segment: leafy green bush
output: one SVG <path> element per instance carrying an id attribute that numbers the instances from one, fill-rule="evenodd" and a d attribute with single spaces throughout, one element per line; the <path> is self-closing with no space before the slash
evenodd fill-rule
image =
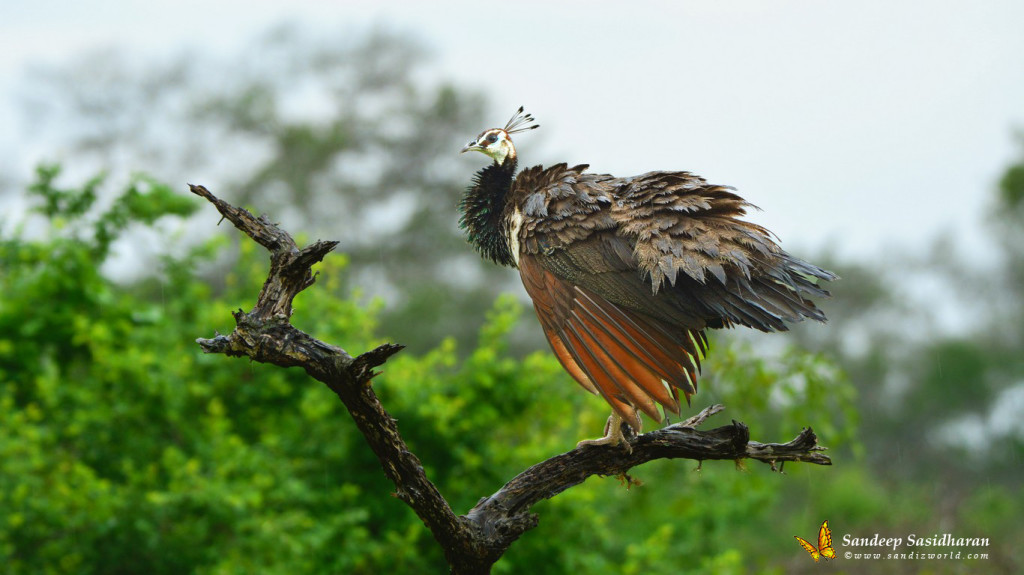
<path id="1" fill-rule="evenodd" d="M 237 262 L 217 272 L 225 284 L 216 290 L 194 270 L 215 265 L 222 241 L 205 244 L 178 258 L 164 257 L 149 278 L 121 286 L 100 273 L 113 245 L 132 226 L 190 214 L 200 203 L 145 178 L 137 178 L 105 209 L 95 201 L 106 184 L 99 177 L 74 190 L 57 188 L 58 168 L 43 168 L 30 191 L 50 225 L 44 238 L 28 240 L 17 232 L 0 240 L 0 412 L 0 561 L 6 573 L 412 573 L 445 571 L 442 554 L 426 528 L 391 493 L 391 487 L 334 395 L 301 372 L 202 354 L 193 340 L 232 329 L 229 311 L 250 305 L 265 276 L 265 256 L 243 241 Z M 374 386 L 431 477 L 460 514 L 526 467 L 598 434 L 608 410 L 599 399 L 581 392 L 546 350 L 518 358 L 508 352 L 507 338 L 524 310 L 511 296 L 499 299 L 482 327 L 477 348 L 461 355 L 450 338 L 423 355 L 401 354 L 387 364 Z M 788 554 L 755 542 L 773 529 L 769 511 L 778 505 L 786 478 L 762 467 L 739 473 L 730 463 L 710 463 L 697 473 L 694 461 L 658 461 L 633 471 L 644 485 L 627 488 L 618 478 L 596 478 L 536 507 L 541 526 L 525 535 L 495 567 L 495 573 L 658 573 L 737 572 L 769 563 L 751 553 Z M 850 441 L 853 434 L 852 389 L 825 358 L 790 351 L 771 361 L 754 359 L 745 347 L 720 345 L 712 351 L 711 370 L 693 410 L 712 401 L 725 401 L 732 416 L 750 423 L 756 440 L 786 440 L 811 423 L 828 446 Z M 360 294 L 338 300 L 329 288 L 346 274 L 346 257 L 333 255 L 319 266 L 319 284 L 298 296 L 294 325 L 356 353 L 380 342 L 375 334 L 377 305 L 362 305 Z M 819 477 L 829 470 L 806 470 Z"/>

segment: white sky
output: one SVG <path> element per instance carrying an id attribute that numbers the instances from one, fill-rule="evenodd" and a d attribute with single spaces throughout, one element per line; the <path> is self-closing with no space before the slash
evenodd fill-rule
<path id="1" fill-rule="evenodd" d="M 216 54 L 243 47 L 252 37 L 277 22 L 292 21 L 342 33 L 363 25 L 384 25 L 413 34 L 433 49 L 435 73 L 487 91 L 494 105 L 491 124 L 500 126 L 521 103 L 539 119 L 544 136 L 522 135 L 518 143 L 525 164 L 554 160 L 590 164 L 595 171 L 626 175 L 657 169 L 691 170 L 716 183 L 736 186 L 742 195 L 765 210 L 752 218 L 778 233 L 784 245 L 797 253 L 829 243 L 843 255 L 882 257 L 889 250 L 918 251 L 941 230 L 956 229 L 971 251 L 984 251 L 983 213 L 997 177 L 1018 151 L 1012 130 L 1024 127 L 1024 1 L 866 0 L 840 3 L 817 0 L 690 2 L 452 2 L 224 1 L 170 0 L 73 2 L 0 0 L 0 157 L 0 171 L 22 170 L 40 160 L 17 146 L 16 107 L 8 95 L 30 62 L 59 62 L 90 47 L 117 46 L 156 56 L 191 45 Z M 476 164 L 466 163 L 468 179 Z"/>

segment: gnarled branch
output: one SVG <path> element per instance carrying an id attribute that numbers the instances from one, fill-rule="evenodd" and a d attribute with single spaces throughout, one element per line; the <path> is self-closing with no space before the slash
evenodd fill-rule
<path id="1" fill-rule="evenodd" d="M 750 442 L 748 427 L 737 422 L 705 432 L 695 428 L 724 407 L 713 405 L 687 421 L 630 438 L 630 447 L 587 445 L 548 459 L 522 472 L 491 496 L 484 498 L 466 514 L 458 517 L 427 476 L 418 458 L 411 452 L 399 432 L 395 419 L 384 409 L 370 385 L 376 369 L 404 347 L 398 344 L 385 344 L 354 357 L 341 348 L 318 340 L 290 325 L 293 297 L 316 282 L 311 267 L 336 247 L 338 242 L 320 240 L 300 250 L 290 235 L 264 216 L 257 217 L 216 197 L 204 187 L 192 185 L 191 191 L 214 204 L 222 216 L 270 252 L 271 269 L 251 312 L 234 311 L 236 326 L 232 334 L 196 339 L 204 352 L 246 357 L 282 367 L 299 366 L 337 394 L 382 465 L 386 477 L 394 483 L 397 496 L 414 510 L 442 547 L 453 574 L 486 574 L 515 540 L 538 524 L 538 517 L 529 510 L 537 502 L 552 497 L 594 475 L 624 475 L 634 467 L 655 459 L 680 458 L 697 460 L 752 459 L 768 463 L 774 471 L 777 462 L 798 461 L 826 465 L 832 464 L 809 427 L 787 444 Z"/>

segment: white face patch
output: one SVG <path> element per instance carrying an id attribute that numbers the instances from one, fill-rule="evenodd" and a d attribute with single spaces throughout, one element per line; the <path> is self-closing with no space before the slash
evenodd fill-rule
<path id="1" fill-rule="evenodd" d="M 508 232 L 507 242 L 514 261 L 518 268 L 520 257 L 520 251 L 519 238 L 524 218 L 522 213 L 517 206 L 511 215 L 507 228 Z"/>
<path id="2" fill-rule="evenodd" d="M 502 164 L 508 155 L 512 145 L 506 133 L 502 130 L 496 130 L 497 140 L 487 145 L 483 150 L 484 153 L 496 161 L 497 163 Z M 486 137 L 482 138 L 481 144 L 486 143 Z"/>

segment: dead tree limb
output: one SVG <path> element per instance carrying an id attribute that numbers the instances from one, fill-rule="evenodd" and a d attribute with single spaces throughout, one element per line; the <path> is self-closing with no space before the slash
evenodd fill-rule
<path id="1" fill-rule="evenodd" d="M 257 217 L 216 197 L 204 187 L 192 185 L 190 191 L 210 201 L 226 219 L 270 252 L 271 269 L 251 312 L 234 311 L 236 326 L 231 334 L 196 340 L 204 352 L 240 357 L 284 367 L 300 367 L 327 386 L 340 398 L 378 459 L 398 498 L 412 508 L 441 546 L 453 574 L 484 574 L 521 535 L 538 524 L 538 517 L 529 510 L 537 502 L 552 497 L 594 475 L 624 475 L 634 467 L 655 459 L 682 458 L 695 460 L 752 459 L 768 463 L 774 471 L 777 462 L 798 461 L 830 466 L 831 462 L 809 427 L 787 444 L 752 442 L 746 425 L 737 422 L 708 431 L 696 430 L 697 426 L 723 406 L 711 406 L 689 420 L 631 438 L 629 446 L 588 446 L 571 450 L 530 467 L 464 515 L 458 516 L 428 478 L 418 458 L 411 452 L 399 432 L 396 420 L 384 409 L 370 385 L 376 369 L 404 347 L 398 344 L 385 344 L 354 357 L 341 348 L 325 343 L 290 325 L 293 298 L 316 281 L 310 268 L 336 247 L 338 242 L 319 241 L 300 249 L 290 235 L 264 216 Z"/>

